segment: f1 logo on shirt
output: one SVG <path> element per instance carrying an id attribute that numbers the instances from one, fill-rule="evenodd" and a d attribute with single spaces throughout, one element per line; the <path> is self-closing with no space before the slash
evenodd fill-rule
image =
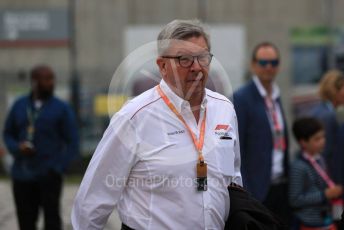
<path id="1" fill-rule="evenodd" d="M 227 131 L 227 130 L 229 127 L 229 125 L 223 124 L 218 124 L 215 129 L 217 131 L 222 130 Z"/>
<path id="2" fill-rule="evenodd" d="M 223 137 L 229 137 L 229 130 L 231 129 L 229 125 L 225 124 L 217 124 L 215 128 L 215 135 L 220 136 L 220 139 L 223 139 Z M 229 139 L 231 139 L 230 137 Z"/>

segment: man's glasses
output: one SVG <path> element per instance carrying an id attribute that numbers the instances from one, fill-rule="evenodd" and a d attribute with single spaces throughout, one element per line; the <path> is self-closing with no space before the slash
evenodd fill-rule
<path id="1" fill-rule="evenodd" d="M 209 66 L 211 62 L 213 55 L 214 54 L 208 53 L 204 54 L 203 54 L 196 56 L 189 55 L 173 56 L 162 56 L 163 58 L 167 58 L 178 59 L 180 66 L 187 68 L 193 65 L 195 58 L 197 58 L 197 60 L 200 66 L 205 67 Z"/>
<path id="2" fill-rule="evenodd" d="M 269 63 L 272 67 L 277 67 L 279 64 L 279 59 L 265 60 L 267 59 L 259 59 L 255 61 L 262 67 L 264 67 L 268 66 Z"/>

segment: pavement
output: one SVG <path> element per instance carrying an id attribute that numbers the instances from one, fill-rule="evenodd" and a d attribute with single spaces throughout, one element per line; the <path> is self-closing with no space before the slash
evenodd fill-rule
<path id="1" fill-rule="evenodd" d="M 18 230 L 14 204 L 10 180 L 6 179 L 1 179 L 0 182 L 0 229 L 13 230 Z M 63 188 L 62 205 L 62 215 L 64 226 L 64 230 L 72 230 L 71 220 L 70 216 L 74 197 L 78 189 L 78 185 L 75 184 L 65 183 Z M 111 215 L 106 226 L 105 230 L 120 230 L 121 223 L 119 219 L 116 210 Z M 38 223 L 39 230 L 43 230 L 43 220 L 41 214 Z"/>

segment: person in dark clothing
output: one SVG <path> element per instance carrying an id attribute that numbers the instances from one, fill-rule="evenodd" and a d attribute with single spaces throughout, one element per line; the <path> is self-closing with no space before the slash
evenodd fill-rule
<path id="1" fill-rule="evenodd" d="M 325 73 L 321 80 L 319 84 L 319 94 L 322 101 L 311 111 L 310 115 L 315 117 L 319 119 L 323 124 L 326 138 L 326 144 L 323 153 L 322 153 L 328 166 L 329 172 L 331 176 L 335 182 L 344 185 L 343 169 L 344 165 L 343 153 L 340 148 L 341 143 L 344 138 L 344 135 L 340 131 L 340 129 L 343 129 L 343 125 L 337 116 L 337 110 L 340 106 L 344 105 L 344 76 L 343 72 L 336 70 L 330 70 Z"/>
<path id="2" fill-rule="evenodd" d="M 45 229 L 53 230 L 56 229 L 62 229 L 62 223 L 60 215 L 60 199 L 63 181 L 62 175 L 69 163 L 78 153 L 78 144 L 77 125 L 75 117 L 71 108 L 65 103 L 53 96 L 54 86 L 54 74 L 51 68 L 47 66 L 41 65 L 32 69 L 31 74 L 31 83 L 32 89 L 30 93 L 18 99 L 11 108 L 6 120 L 3 134 L 5 143 L 10 153 L 14 158 L 14 162 L 11 171 L 11 176 L 13 184 L 13 191 L 19 227 L 22 230 L 31 230 L 36 229 L 36 224 L 40 208 L 43 208 Z"/>
<path id="3" fill-rule="evenodd" d="M 268 42 L 263 42 L 256 45 L 252 53 L 251 64 L 251 68 L 253 76 L 251 80 L 234 92 L 233 99 L 234 106 L 237 113 L 241 156 L 241 170 L 244 187 L 254 198 L 260 201 L 271 211 L 281 218 L 285 223 L 289 223 L 289 208 L 287 200 L 288 194 L 289 143 L 288 138 L 287 121 L 284 113 L 280 90 L 275 80 L 278 74 L 280 66 L 280 56 L 278 48 L 272 43 Z"/>

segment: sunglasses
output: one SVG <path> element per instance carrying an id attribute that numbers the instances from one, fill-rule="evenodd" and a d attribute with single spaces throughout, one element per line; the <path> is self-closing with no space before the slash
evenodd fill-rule
<path id="1" fill-rule="evenodd" d="M 274 59 L 270 60 L 264 59 L 259 59 L 255 61 L 262 67 L 264 67 L 268 66 L 269 63 L 272 67 L 277 67 L 279 64 L 279 59 Z"/>

